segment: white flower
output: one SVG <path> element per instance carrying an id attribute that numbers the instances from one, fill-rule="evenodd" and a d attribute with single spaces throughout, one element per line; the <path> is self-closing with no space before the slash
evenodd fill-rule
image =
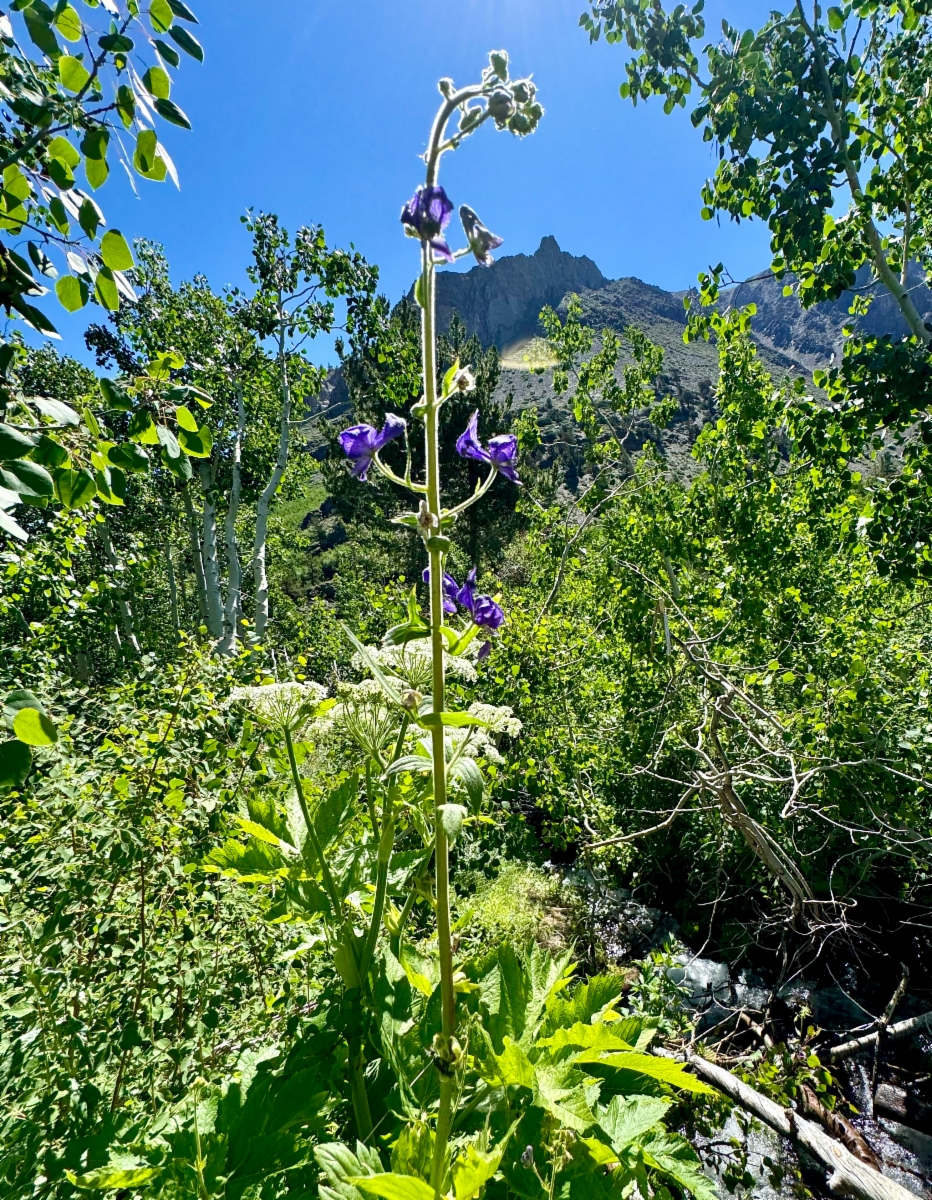
<path id="1" fill-rule="evenodd" d="M 313 717 L 315 710 L 327 696 L 327 688 L 315 682 L 309 681 L 304 683 L 289 682 L 237 688 L 232 691 L 230 700 L 244 703 L 258 717 L 273 725 L 285 727 L 293 731 Z"/>
<path id="2" fill-rule="evenodd" d="M 432 669 L 431 648 L 429 638 L 415 640 L 401 646 L 377 647 L 366 647 L 367 653 L 371 660 L 389 675 L 400 680 L 410 688 L 423 692 L 431 691 Z M 465 655 L 452 656 L 444 652 L 445 671 L 448 678 L 453 678 L 465 683 L 475 683 L 478 677 L 474 663 L 470 661 L 478 652 L 479 642 L 472 642 Z M 369 671 L 370 667 L 363 655 L 358 652 L 353 656 L 352 664 L 358 671 Z"/>
<path id="3" fill-rule="evenodd" d="M 486 732 L 515 737 L 519 735 L 522 729 L 522 722 L 514 716 L 513 709 L 507 706 L 498 707 L 474 701 L 469 707 L 468 712 L 486 722 L 488 728 Z"/>

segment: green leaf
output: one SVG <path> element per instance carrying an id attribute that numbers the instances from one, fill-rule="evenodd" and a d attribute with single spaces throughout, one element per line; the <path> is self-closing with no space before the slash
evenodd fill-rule
<path id="1" fill-rule="evenodd" d="M 827 12 L 829 28 L 833 31 L 840 31 L 844 26 L 844 16 L 840 8 L 836 6 L 831 6 Z"/>
<path id="2" fill-rule="evenodd" d="M 671 1060 L 650 1055 L 633 1052 L 623 1052 L 604 1058 L 599 1057 L 597 1052 L 585 1051 L 575 1057 L 576 1062 L 595 1062 L 618 1069 L 633 1071 L 684 1090 L 700 1094 L 716 1095 L 715 1091 L 686 1070 L 684 1066 Z"/>
<path id="3" fill-rule="evenodd" d="M 186 407 L 182 405 L 176 408 L 176 419 L 180 427 L 185 430 L 196 433 L 198 430 L 198 421 L 192 412 Z"/>
<path id="4" fill-rule="evenodd" d="M 170 96 L 171 80 L 167 72 L 159 66 L 151 66 L 143 76 L 143 82 L 147 91 L 154 97 L 167 100 Z"/>
<path id="5" fill-rule="evenodd" d="M 682 1136 L 671 1132 L 658 1130 L 643 1135 L 640 1142 L 641 1151 L 647 1164 L 667 1175 L 688 1192 L 697 1200 L 718 1200 L 718 1192 L 711 1180 L 703 1173 L 699 1159 L 689 1142 Z"/>
<path id="6" fill-rule="evenodd" d="M 29 402 L 37 411 L 57 424 L 76 427 L 80 424 L 80 417 L 74 409 L 61 401 L 43 397 L 30 397 Z"/>
<path id="7" fill-rule="evenodd" d="M 0 743 L 0 789 L 8 789 L 21 786 L 25 781 L 32 766 L 32 754 L 28 746 L 20 740 L 11 740 Z"/>
<path id="8" fill-rule="evenodd" d="M 66 4 L 64 8 L 57 12 L 54 21 L 55 26 L 65 39 L 72 42 L 80 41 L 83 30 L 82 22 L 76 10 L 70 5 Z"/>
<path id="9" fill-rule="evenodd" d="M 97 230 L 102 221 L 102 215 L 97 205 L 91 198 L 87 197 L 83 201 L 79 210 L 79 223 L 82 229 L 92 241 L 96 238 Z"/>
<path id="10" fill-rule="evenodd" d="M 192 478 L 192 470 L 189 456 L 180 453 L 177 457 L 172 457 L 163 446 L 160 457 L 163 466 L 182 482 L 186 482 Z"/>
<path id="11" fill-rule="evenodd" d="M 439 714 L 429 713 L 419 718 L 419 723 L 426 727 L 440 726 L 457 728 L 471 726 L 488 727 L 488 723 L 472 714 L 463 712 L 444 712 Z"/>
<path id="12" fill-rule="evenodd" d="M 181 19 L 197 24 L 198 20 L 190 8 L 180 0 L 168 0 L 168 3 L 174 15 Z"/>
<path id="13" fill-rule="evenodd" d="M 155 110 L 166 120 L 173 124 L 190 130 L 192 127 L 185 113 L 171 100 L 164 98 L 156 98 L 153 103 Z"/>
<path id="14" fill-rule="evenodd" d="M 468 1145 L 464 1156 L 456 1159 L 452 1170 L 455 1200 L 474 1200 L 483 1188 L 496 1174 L 511 1135 L 517 1124 L 516 1121 L 500 1143 L 487 1152 L 479 1150 L 475 1145 Z"/>
<path id="15" fill-rule="evenodd" d="M 355 806 L 357 796 L 358 782 L 356 776 L 352 776 L 336 788 L 331 790 L 319 804 L 313 814 L 314 828 L 322 849 L 326 850 L 342 829 L 347 816 Z"/>
<path id="16" fill-rule="evenodd" d="M 163 60 L 173 67 L 178 67 L 180 63 L 180 57 L 176 50 L 160 39 L 155 39 L 154 44 Z"/>
<path id="17" fill-rule="evenodd" d="M 0 461 L 7 461 L 24 457 L 33 449 L 36 443 L 32 437 L 23 433 L 4 423 L 0 422 Z"/>
<path id="18" fill-rule="evenodd" d="M 113 506 L 123 506 L 125 502 L 126 486 L 126 475 L 117 467 L 113 467 L 95 471 L 95 480 L 98 497 L 106 503 Z"/>
<path id="19" fill-rule="evenodd" d="M 475 760 L 464 757 L 457 760 L 453 765 L 450 771 L 450 776 L 462 783 L 467 793 L 470 804 L 475 811 L 481 806 L 484 793 L 484 781 L 481 770 Z"/>
<path id="20" fill-rule="evenodd" d="M 131 411 L 133 406 L 132 398 L 117 384 L 109 378 L 103 377 L 98 380 L 98 387 L 107 406 L 118 411 Z"/>
<path id="21" fill-rule="evenodd" d="M 2 508 L 0 508 L 0 530 L 13 537 L 24 542 L 28 540 L 28 536 L 26 532 L 10 514 Z"/>
<path id="22" fill-rule="evenodd" d="M 135 118 L 136 100 L 131 88 L 122 83 L 117 89 L 116 98 L 117 109 L 124 127 L 129 129 L 132 125 Z M 156 140 L 153 131 L 146 130 L 138 136 L 142 138 L 147 134 L 152 134 L 153 147 Z M 137 152 L 138 154 L 139 138 L 137 138 Z"/>
<path id="23" fill-rule="evenodd" d="M 158 139 L 154 130 L 147 129 L 140 132 L 136 140 L 136 146 L 133 159 L 134 168 L 144 177 L 159 182 L 165 179 L 167 172 L 167 168 L 163 158 L 157 153 L 158 147 Z"/>
<path id="24" fill-rule="evenodd" d="M 59 76 L 64 87 L 75 93 L 81 92 L 90 78 L 90 74 L 80 60 L 72 56 L 64 55 L 59 58 L 58 66 Z"/>
<path id="25" fill-rule="evenodd" d="M 7 461 L 0 471 L 0 483 L 23 496 L 42 498 L 50 498 L 53 494 L 53 480 L 45 468 L 37 463 L 24 459 Z"/>
<path id="26" fill-rule="evenodd" d="M 180 429 L 178 433 L 179 446 L 184 453 L 192 457 L 201 458 L 210 458 L 213 446 L 213 435 L 207 426 L 201 426 L 196 433 L 191 433 L 184 429 Z"/>
<path id="27" fill-rule="evenodd" d="M 70 461 L 70 456 L 66 448 L 54 437 L 44 434 L 32 454 L 32 460 L 48 468 L 57 468 L 67 465 Z"/>
<path id="28" fill-rule="evenodd" d="M 535 1086 L 534 1103 L 544 1108 L 565 1126 L 579 1133 L 583 1133 L 595 1123 L 595 1117 L 589 1106 L 586 1091 L 587 1078 L 572 1063 L 564 1062 L 559 1064 L 538 1063 L 535 1068 Z"/>
<path id="29" fill-rule="evenodd" d="M 90 186 L 95 190 L 99 189 L 109 176 L 109 167 L 105 157 L 97 158 L 88 157 L 85 161 L 85 175 Z"/>
<path id="30" fill-rule="evenodd" d="M 101 241 L 101 256 L 105 265 L 112 270 L 124 271 L 133 268 L 135 264 L 132 254 L 124 237 L 118 230 L 114 229 L 105 233 Z"/>
<path id="31" fill-rule="evenodd" d="M 101 304 L 111 312 L 117 312 L 120 306 L 119 295 L 111 270 L 105 266 L 98 272 L 95 282 L 95 296 Z"/>
<path id="32" fill-rule="evenodd" d="M 84 1174 L 78 1175 L 70 1171 L 65 1172 L 70 1183 L 79 1188 L 89 1190 L 122 1190 L 139 1188 L 153 1180 L 159 1173 L 159 1169 L 152 1167 L 137 1167 L 123 1168 L 108 1166 Z"/>
<path id="33" fill-rule="evenodd" d="M 54 724 L 40 708 L 28 707 L 18 710 L 13 723 L 13 732 L 20 741 L 30 746 L 42 746 L 54 744 L 58 739 L 58 734 Z"/>
<path id="34" fill-rule="evenodd" d="M 22 710 L 28 708 L 44 711 L 42 703 L 34 693 L 27 689 L 15 689 L 7 694 L 3 699 L 2 703 L 3 719 L 7 727 L 12 730 L 16 715 Z"/>
<path id="35" fill-rule="evenodd" d="M 163 33 L 168 32 L 172 24 L 174 16 L 168 0 L 150 0 L 148 12 L 151 24 L 156 33 Z"/>
<path id="36" fill-rule="evenodd" d="M 571 1027 L 558 1029 L 553 1035 L 539 1039 L 539 1045 L 549 1046 L 553 1054 L 569 1046 L 592 1051 L 596 1053 L 611 1050 L 633 1050 L 629 1043 L 615 1033 L 610 1025 L 601 1022 L 594 1024 L 578 1022 Z"/>
<path id="37" fill-rule="evenodd" d="M 198 41 L 185 29 L 174 24 L 169 31 L 169 35 L 180 48 L 200 62 L 204 62 L 204 50 Z"/>
<path id="38" fill-rule="evenodd" d="M 54 61 L 59 57 L 61 51 L 53 32 L 48 22 L 41 14 L 37 6 L 31 6 L 23 11 L 23 17 L 30 37 L 34 44 Z M 48 13 L 52 11 L 43 6 Z"/>
<path id="39" fill-rule="evenodd" d="M 181 453 L 180 447 L 177 439 L 172 431 L 160 424 L 156 428 L 157 439 L 171 459 L 180 457 Z"/>
<path id="40" fill-rule="evenodd" d="M 383 1173 L 374 1175 L 353 1177 L 350 1181 L 364 1193 L 381 1197 L 385 1200 L 434 1200 L 435 1194 L 434 1189 L 424 1181 L 414 1176 L 389 1173 Z"/>
<path id="41" fill-rule="evenodd" d="M 54 196 L 49 203 L 49 212 L 53 222 L 58 231 L 67 237 L 69 235 L 70 225 L 65 207 L 60 197 Z"/>
<path id="42" fill-rule="evenodd" d="M 437 812 L 442 826 L 452 847 L 455 844 L 461 832 L 464 818 L 467 814 L 466 808 L 458 804 L 443 804 L 438 807 Z"/>
<path id="43" fill-rule="evenodd" d="M 505 1086 L 521 1086 L 533 1089 L 535 1082 L 535 1070 L 523 1049 L 513 1039 L 505 1037 L 505 1049 L 500 1055 L 496 1055 L 496 1062 L 500 1079 Z"/>
<path id="44" fill-rule="evenodd" d="M 644 1095 L 623 1096 L 615 1095 L 598 1119 L 598 1125 L 608 1137 L 615 1151 L 620 1153 L 633 1141 L 659 1122 L 671 1106 L 671 1101 L 664 1098 Z"/>
<path id="45" fill-rule="evenodd" d="M 373 675 L 380 684 L 388 697 L 399 707 L 403 707 L 401 696 L 395 685 L 382 670 L 369 653 L 368 649 L 364 646 L 346 625 L 340 622 L 344 632 L 360 655 Z"/>
<path id="46" fill-rule="evenodd" d="M 405 755 L 392 762 L 386 769 L 386 774 L 394 774 L 402 772 L 409 772 L 416 773 L 432 771 L 432 763 L 429 757 L 418 755 Z"/>
<path id="47" fill-rule="evenodd" d="M 97 486 L 92 473 L 86 467 L 77 470 L 64 468 L 54 472 L 53 476 L 56 495 L 66 510 L 82 507 L 93 501 L 97 494 Z"/>
<path id="48" fill-rule="evenodd" d="M 71 169 L 75 168 L 80 162 L 80 153 L 67 139 L 61 136 L 57 136 L 49 143 L 48 150 L 49 156 L 61 162 Z"/>
<path id="49" fill-rule="evenodd" d="M 132 442 L 126 442 L 110 448 L 107 453 L 108 462 L 124 470 L 134 472 L 147 472 L 151 464 L 148 454 L 138 445 Z"/>
<path id="50" fill-rule="evenodd" d="M 339 1143 L 325 1143 L 314 1148 L 314 1156 L 326 1180 L 326 1186 L 322 1182 L 319 1188 L 321 1200 L 362 1200 L 362 1194 L 353 1181 L 361 1175 L 374 1175 L 384 1170 L 377 1151 L 357 1141 L 355 1153 L 348 1147 Z"/>
<path id="51" fill-rule="evenodd" d="M 545 1029 L 549 1034 L 560 1028 L 572 1027 L 579 1022 L 591 1023 L 594 1017 L 600 1016 L 613 1006 L 613 1002 L 623 994 L 624 982 L 620 975 L 602 975 L 592 977 L 583 985 L 576 987 L 568 997 L 558 997 L 549 1005 Z M 615 1024 L 613 1028 L 614 1033 L 628 1041 L 632 1040 Z"/>

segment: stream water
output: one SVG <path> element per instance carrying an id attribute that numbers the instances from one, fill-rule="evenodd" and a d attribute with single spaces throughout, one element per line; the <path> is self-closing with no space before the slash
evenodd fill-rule
<path id="1" fill-rule="evenodd" d="M 672 951 L 675 965 L 668 968 L 668 978 L 679 986 L 682 1006 L 696 1023 L 697 1032 L 711 1045 L 735 1029 L 742 1010 L 758 1023 L 766 1010 L 781 1036 L 790 1038 L 802 1021 L 818 1027 L 820 1051 L 870 1028 L 896 986 L 896 978 L 880 978 L 850 964 L 815 961 L 806 979 L 801 974 L 778 986 L 775 979 L 748 967 L 736 969 L 725 962 L 698 956 L 681 940 L 677 920 L 661 910 L 643 905 L 624 890 L 607 887 L 586 870 L 577 867 L 564 874 L 564 883 L 576 892 L 587 909 L 593 933 L 608 963 L 620 967 L 665 947 Z M 873 1054 L 869 1050 L 836 1065 L 836 1080 L 850 1106 L 850 1118 L 882 1162 L 883 1173 L 923 1200 L 932 1200 L 932 1029 L 886 1047 L 878 1066 L 877 1087 L 872 1087 Z M 744 1192 L 757 1200 L 798 1199 L 797 1178 L 814 1194 L 829 1197 L 825 1169 L 769 1129 L 755 1125 L 745 1136 L 734 1114 L 713 1137 L 697 1141 L 708 1174 L 720 1184 L 722 1196 L 727 1194 L 723 1176 L 737 1140 L 747 1153 L 747 1169 L 755 1183 Z M 896 1020 L 928 1010 L 928 1001 L 917 1001 L 908 994 L 896 1011 Z M 785 1168 L 783 1179 L 775 1187 L 769 1162 Z M 748 1031 L 748 1046 L 753 1046 L 753 1035 Z"/>

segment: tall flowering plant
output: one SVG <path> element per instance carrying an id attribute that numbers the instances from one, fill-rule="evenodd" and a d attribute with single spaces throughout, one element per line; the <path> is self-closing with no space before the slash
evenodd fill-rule
<path id="1" fill-rule="evenodd" d="M 448 231 L 455 206 L 438 180 L 442 158 L 488 121 L 521 137 L 534 131 L 543 113 L 531 79 L 510 80 L 507 54 L 494 52 L 480 82 L 460 89 L 446 78 L 439 85 L 443 100 L 432 126 L 425 156 L 425 178 L 400 213 L 405 233 L 419 243 L 421 264 L 415 295 L 421 309 L 423 396 L 411 411 L 411 419 L 422 427 L 425 450 L 424 479 L 413 478 L 407 421 L 388 413 L 381 431 L 362 423 L 343 430 L 339 439 L 354 476 L 364 481 L 373 468 L 414 496 L 418 509 L 396 519 L 420 535 L 428 561 L 423 576 L 429 592 L 429 619 L 425 622 L 412 598 L 407 622 L 387 632 L 386 644 L 399 645 L 422 639 L 430 643 L 430 695 L 411 690 L 397 698 L 414 722 L 429 732 L 434 818 L 435 906 L 439 957 L 442 1032 L 433 1038 L 432 1054 L 440 1076 L 440 1095 L 433 1151 L 432 1184 L 440 1190 L 452 1118 L 455 1077 L 463 1052 L 457 1037 L 456 987 L 450 913 L 450 844 L 463 820 L 460 806 L 448 803 L 449 731 L 485 723 L 477 714 L 447 710 L 445 660 L 463 655 L 479 635 L 483 640 L 478 656 L 484 657 L 491 648 L 491 636 L 504 623 L 504 613 L 494 598 L 477 592 L 475 568 L 460 585 L 445 568 L 457 517 L 482 498 L 500 476 L 517 485 L 515 435 L 498 435 L 483 446 L 478 434 L 478 410 L 456 443 L 459 455 L 486 463 L 489 471 L 468 499 L 449 510 L 443 506 L 440 464 L 440 411 L 450 397 L 476 388 L 470 368 L 455 363 L 440 380 L 437 371 L 435 281 L 437 268 L 468 254 L 487 267 L 503 239 L 489 231 L 469 205 L 458 210 L 467 245 L 452 250 Z M 380 451 L 398 437 L 404 437 L 408 460 L 403 478 L 381 460 Z M 390 687 L 377 662 L 352 638 L 375 675 Z"/>

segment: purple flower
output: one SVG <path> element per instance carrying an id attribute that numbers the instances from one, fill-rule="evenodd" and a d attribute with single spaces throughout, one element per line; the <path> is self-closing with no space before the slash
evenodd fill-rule
<path id="1" fill-rule="evenodd" d="M 503 624 L 505 619 L 503 611 L 488 595 L 475 595 L 476 569 L 472 568 L 464 584 L 457 593 L 456 598 L 457 602 L 469 612 L 475 624 L 492 630 L 497 629 Z"/>
<path id="2" fill-rule="evenodd" d="M 395 414 L 387 413 L 381 432 L 366 423 L 353 425 L 339 434 L 339 442 L 344 452 L 353 463 L 351 474 L 362 481 L 367 481 L 367 472 L 374 457 L 383 446 L 403 433 L 407 423 Z"/>
<path id="3" fill-rule="evenodd" d="M 480 265 L 489 266 L 493 261 L 491 250 L 496 249 L 503 244 L 503 239 L 489 231 L 482 223 L 475 212 L 464 204 L 459 210 L 460 218 L 471 250 Z"/>
<path id="4" fill-rule="evenodd" d="M 490 654 L 492 647 L 492 643 L 489 641 L 485 641 L 481 646 L 477 655 L 477 662 L 482 661 Z"/>
<path id="5" fill-rule="evenodd" d="M 472 615 L 474 621 L 476 625 L 493 630 L 498 629 L 504 622 L 505 618 L 503 610 L 491 597 L 482 595 L 476 597 Z"/>
<path id="6" fill-rule="evenodd" d="M 449 222 L 454 207 L 442 186 L 437 185 L 428 187 L 419 187 L 412 198 L 404 207 L 401 214 L 401 220 L 408 234 L 427 242 L 438 255 L 450 263 L 455 261 L 451 250 L 442 234 Z"/>
<path id="7" fill-rule="evenodd" d="M 460 436 L 456 444 L 457 451 L 461 456 L 490 463 L 503 475 L 513 482 L 520 484 L 514 465 L 517 455 L 517 438 L 514 434 L 499 435 L 490 439 L 487 450 L 479 441 L 477 429 L 478 410 L 475 410 L 470 418 L 465 431 Z"/>
<path id="8" fill-rule="evenodd" d="M 520 483 L 516 473 L 514 465 L 517 455 L 517 436 L 512 434 L 505 434 L 491 438 L 488 444 L 489 455 L 492 463 L 496 466 L 500 473 L 513 482 Z"/>
<path id="9" fill-rule="evenodd" d="M 460 587 L 452 576 L 444 571 L 442 584 L 443 600 L 443 610 L 451 616 L 457 612 L 456 598 Z M 430 570 L 428 566 L 423 572 L 423 582 L 429 586 L 430 580 Z"/>

